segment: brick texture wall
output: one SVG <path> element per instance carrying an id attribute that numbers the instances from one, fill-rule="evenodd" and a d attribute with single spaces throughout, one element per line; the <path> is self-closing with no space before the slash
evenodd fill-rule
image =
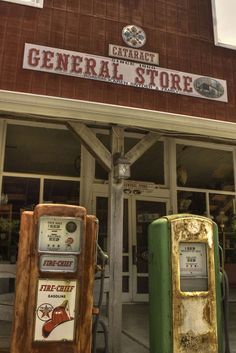
<path id="1" fill-rule="evenodd" d="M 211 6 L 211 0 L 76 0 L 44 0 L 44 8 L 41 9 L 0 1 L 0 89 L 100 102 L 198 116 L 213 119 L 236 121 L 235 85 L 236 81 L 236 51 L 214 46 Z M 108 44 L 125 45 L 121 36 L 122 28 L 129 24 L 133 24 L 143 27 L 147 36 L 147 42 L 141 49 L 160 53 L 160 67 L 223 79 L 227 81 L 228 93 L 228 103 L 214 101 L 180 95 L 172 94 L 72 77 L 26 70 L 22 69 L 24 44 L 30 43 L 104 56 L 108 56 Z"/>

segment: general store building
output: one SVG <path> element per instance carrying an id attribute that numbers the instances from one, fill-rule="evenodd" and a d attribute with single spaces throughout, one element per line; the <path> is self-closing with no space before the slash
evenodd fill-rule
<path id="1" fill-rule="evenodd" d="M 82 0 L 1 0 L 0 5 L 0 25 L 1 33 L 0 56 L 0 190 L 1 198 L 0 215 L 18 221 L 23 210 L 32 210 L 36 204 L 45 202 L 79 204 L 86 207 L 89 214 L 96 214 L 100 222 L 99 243 L 122 268 L 122 285 L 123 301 L 148 301 L 147 228 L 152 220 L 167 214 L 188 212 L 213 218 L 224 232 L 224 244 L 225 264 L 231 286 L 235 286 L 236 240 L 234 225 L 236 184 L 236 145 L 235 141 L 236 125 L 235 76 L 236 54 L 233 48 L 222 46 L 217 37 L 216 17 L 217 12 L 214 1 L 162 0 L 134 1 Z M 14 228 L 7 236 L 3 235 L 0 240 L 0 262 L 15 262 L 17 258 L 17 232 Z M 130 168 L 130 177 L 123 182 L 113 172 L 120 158 L 128 164 Z M 112 241 L 118 247 L 112 250 Z"/>

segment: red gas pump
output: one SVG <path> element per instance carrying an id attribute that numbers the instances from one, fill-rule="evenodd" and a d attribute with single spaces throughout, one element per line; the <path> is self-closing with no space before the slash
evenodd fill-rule
<path id="1" fill-rule="evenodd" d="M 87 353 L 91 352 L 92 335 L 93 285 L 96 251 L 96 242 L 98 227 L 98 221 L 96 217 L 86 215 L 85 208 L 78 206 L 51 204 L 41 204 L 36 207 L 34 212 L 23 212 L 21 219 L 18 262 L 17 263 L 16 291 L 14 311 L 13 332 L 11 346 L 11 353 Z"/>

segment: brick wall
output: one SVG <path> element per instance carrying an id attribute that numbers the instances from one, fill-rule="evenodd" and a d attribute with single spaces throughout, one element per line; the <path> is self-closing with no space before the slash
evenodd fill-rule
<path id="1" fill-rule="evenodd" d="M 214 42 L 210 0 L 71 0 L 44 0 L 44 9 L 39 9 L 0 1 L 0 89 L 100 102 L 204 117 L 214 119 L 236 121 L 236 112 L 234 88 L 236 77 L 236 51 L 215 47 Z M 141 49 L 160 53 L 160 67 L 223 79 L 227 81 L 229 102 L 225 103 L 180 95 L 172 94 L 72 77 L 31 71 L 22 69 L 24 43 L 30 43 L 104 56 L 108 56 L 108 44 L 125 45 L 121 36 L 122 27 L 129 24 L 139 25 L 144 29 L 147 36 L 147 42 Z"/>

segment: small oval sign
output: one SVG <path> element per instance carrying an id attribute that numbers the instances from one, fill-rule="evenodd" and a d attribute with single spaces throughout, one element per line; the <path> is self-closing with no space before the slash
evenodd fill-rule
<path id="1" fill-rule="evenodd" d="M 196 91 L 203 96 L 207 97 L 208 98 L 217 98 L 221 97 L 224 93 L 224 88 L 220 82 L 214 79 L 205 77 L 200 77 L 195 80 L 193 84 Z"/>
<path id="2" fill-rule="evenodd" d="M 129 26 L 125 26 L 122 30 L 122 37 L 125 43 L 130 46 L 134 48 L 139 48 L 143 46 L 145 44 L 146 40 L 146 35 L 143 29 L 138 26 L 134 25 L 127 25 Z"/>

